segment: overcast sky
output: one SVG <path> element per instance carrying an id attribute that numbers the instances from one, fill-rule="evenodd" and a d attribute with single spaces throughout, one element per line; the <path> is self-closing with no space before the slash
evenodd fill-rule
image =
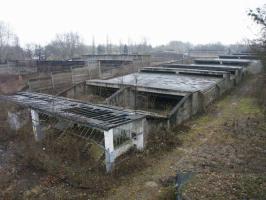
<path id="1" fill-rule="evenodd" d="M 116 43 L 122 42 L 125 43 L 139 42 L 146 38 L 148 42 L 153 45 L 158 45 L 166 43 L 172 40 L 188 41 L 195 44 L 215 42 L 219 41 L 226 44 L 240 42 L 244 39 L 249 38 L 254 38 L 257 28 L 247 16 L 247 9 L 262 6 L 266 1 L 264 0 L 0 0 L 0 20 L 9 23 L 15 33 L 19 36 L 21 44 L 34 43 L 47 44 L 58 33 L 72 31 L 80 33 L 86 43 L 91 43 L 93 35 L 97 44 L 106 42 L 107 35 L 111 42 Z"/>

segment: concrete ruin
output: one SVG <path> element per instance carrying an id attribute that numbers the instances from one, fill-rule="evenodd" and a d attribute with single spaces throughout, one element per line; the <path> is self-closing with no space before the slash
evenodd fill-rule
<path id="1" fill-rule="evenodd" d="M 87 62 L 88 63 L 98 63 L 102 66 L 118 66 L 124 64 L 138 64 L 149 65 L 150 61 L 150 55 L 142 54 L 85 54 L 87 55 L 82 55 L 80 59 Z"/>
<path id="2" fill-rule="evenodd" d="M 189 70 L 180 70 L 168 68 L 148 67 L 143 69 L 138 73 L 131 74 L 107 80 L 91 80 L 86 82 L 87 89 L 88 93 L 92 93 L 102 95 L 106 95 L 106 101 L 109 105 L 113 105 L 132 109 L 144 111 L 149 113 L 147 128 L 149 130 L 155 126 L 166 126 L 169 128 L 179 124 L 188 119 L 193 115 L 205 109 L 207 105 L 208 105 L 233 86 L 230 79 L 230 73 L 226 71 Z"/>
<path id="3" fill-rule="evenodd" d="M 194 58 L 214 58 L 218 56 L 218 55 L 225 54 L 228 52 L 224 50 L 205 50 L 201 49 L 197 50 L 193 49 L 190 49 L 187 54 L 188 54 L 189 57 Z"/>
<path id="4" fill-rule="evenodd" d="M 102 78 L 106 78 L 115 76 L 128 73 L 132 73 L 137 71 L 141 68 L 145 66 L 150 66 L 151 60 L 151 56 L 147 54 L 95 54 L 85 54 L 87 55 L 82 55 L 81 58 L 76 58 L 79 60 L 85 61 L 86 62 L 88 66 L 95 65 L 99 67 L 99 77 Z"/>
<path id="5" fill-rule="evenodd" d="M 220 71 L 229 72 L 230 74 L 230 79 L 233 85 L 235 85 L 239 83 L 245 75 L 246 75 L 247 71 L 246 67 L 226 65 L 219 65 L 209 64 L 211 65 L 205 64 L 177 64 L 171 63 L 173 64 L 165 64 L 161 66 L 166 69 L 167 68 L 174 70 L 188 70 L 188 69 L 196 71 L 198 70 L 215 71 Z"/>
<path id="6" fill-rule="evenodd" d="M 61 130 L 63 134 L 69 133 L 94 142 L 102 148 L 105 153 L 106 170 L 110 172 L 114 165 L 115 159 L 133 147 L 135 147 L 140 150 L 144 148 L 147 139 L 152 130 L 161 127 L 170 128 L 182 123 L 203 110 L 214 101 L 241 82 L 247 73 L 256 73 L 260 71 L 261 63 L 257 60 L 235 59 L 196 59 L 194 64 L 178 64 L 173 62 L 153 67 L 147 67 L 141 68 L 138 72 L 105 80 L 97 79 L 91 80 L 87 80 L 86 83 L 62 92 L 62 95 L 74 97 L 76 93 L 81 92 L 87 95 L 92 95 L 100 97 L 97 103 L 87 103 L 67 98 L 36 93 L 30 93 L 24 92 L 11 96 L 3 96 L 2 99 L 14 102 L 30 109 L 31 116 L 34 135 L 37 141 L 42 140 L 45 136 L 45 131 L 43 121 L 51 118 L 53 122 L 52 124 L 49 119 L 49 125 Z"/>
<path id="7" fill-rule="evenodd" d="M 202 111 L 210 104 L 226 92 L 238 84 L 249 71 L 256 71 L 256 67 L 259 66 L 259 61 L 255 60 L 237 59 L 218 59 L 196 59 L 194 64 L 177 64 L 173 63 L 160 65 L 155 67 L 146 67 L 135 73 L 106 80 L 90 80 L 86 81 L 86 89 L 87 93 L 101 96 L 105 98 L 105 103 L 111 105 L 119 106 L 149 113 L 149 118 L 147 118 L 147 129 L 149 130 L 155 126 L 166 126 L 169 128 L 179 124 L 190 118 L 193 115 Z"/>
<path id="8" fill-rule="evenodd" d="M 254 60 L 258 60 L 258 56 L 254 55 L 247 55 L 239 54 L 235 54 L 233 55 L 219 55 L 219 58 L 222 59 L 239 59 Z"/>
<path id="9" fill-rule="evenodd" d="M 260 72 L 262 68 L 262 65 L 260 60 L 252 59 L 244 59 L 240 57 L 241 58 L 231 59 L 233 58 L 227 59 L 228 58 L 221 59 L 223 58 L 209 59 L 196 59 L 194 60 L 195 64 L 213 65 L 223 65 L 227 66 L 228 65 L 235 66 L 239 66 L 245 68 L 248 72 L 252 74 L 256 74 Z M 251 55 L 244 55 L 247 56 L 253 56 Z"/>
<path id="10" fill-rule="evenodd" d="M 226 65 L 243 66 L 248 66 L 252 61 L 253 60 L 241 59 L 221 59 L 217 58 L 215 59 L 196 59 L 194 60 L 195 64 L 211 64 L 222 65 Z"/>
<path id="11" fill-rule="evenodd" d="M 45 136 L 45 124 L 44 122 L 48 120 L 50 127 L 53 123 L 53 128 L 60 129 L 62 134 L 70 132 L 75 135 L 93 142 L 102 148 L 105 153 L 105 157 L 106 169 L 109 173 L 112 169 L 116 158 L 134 146 L 140 150 L 144 148 L 144 134 L 145 116 L 129 110 L 123 110 L 109 106 L 88 104 L 66 98 L 54 96 L 38 93 L 21 92 L 11 96 L 1 96 L 2 100 L 10 101 L 25 107 L 30 110 L 31 117 L 34 136 L 37 141 L 41 141 Z"/>

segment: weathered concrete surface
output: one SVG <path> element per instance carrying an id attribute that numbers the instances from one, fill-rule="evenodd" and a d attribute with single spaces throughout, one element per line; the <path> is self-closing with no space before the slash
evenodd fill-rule
<path id="1" fill-rule="evenodd" d="M 169 73 L 174 73 L 179 74 L 204 76 L 217 77 L 222 77 L 227 74 L 229 74 L 230 73 L 226 71 L 210 70 L 212 69 L 207 70 L 197 69 L 190 69 L 183 67 L 185 68 L 178 68 L 168 67 L 170 68 L 164 67 L 168 64 L 164 64 L 166 65 L 163 67 L 146 67 L 140 70 L 140 72 L 149 72 L 160 73 L 158 72 L 164 73 L 168 72 Z"/>
<path id="2" fill-rule="evenodd" d="M 258 56 L 254 55 L 247 55 L 235 54 L 233 55 L 219 55 L 219 58 L 222 59 L 244 59 L 253 60 L 257 60 L 258 58 Z"/>
<path id="3" fill-rule="evenodd" d="M 8 111 L 8 115 L 7 119 L 9 126 L 12 130 L 18 130 L 23 126 L 29 121 L 29 116 L 27 114 L 27 110 L 23 109 L 24 110 L 16 111 L 17 112 Z"/>
<path id="4" fill-rule="evenodd" d="M 190 69 L 207 70 L 222 71 L 226 71 L 232 73 L 233 75 L 235 71 L 242 71 L 243 69 L 243 67 L 239 66 L 224 65 L 214 64 L 164 64 L 163 67 L 171 68 L 182 69 Z"/>
<path id="5" fill-rule="evenodd" d="M 244 66 L 248 66 L 252 61 L 253 60 L 243 59 L 222 59 L 216 58 L 218 59 L 196 59 L 193 61 L 197 64 L 212 64 L 229 65 Z"/>
<path id="6" fill-rule="evenodd" d="M 178 91 L 186 93 L 187 92 L 204 91 L 216 84 L 222 80 L 221 78 L 208 77 L 192 76 L 181 75 L 171 74 L 163 74 L 149 73 L 139 72 L 141 73 L 136 73 L 128 75 L 107 80 L 96 80 L 86 81 L 87 85 L 96 85 L 110 87 L 118 87 L 121 85 L 141 87 L 147 88 L 151 88 L 167 90 Z"/>

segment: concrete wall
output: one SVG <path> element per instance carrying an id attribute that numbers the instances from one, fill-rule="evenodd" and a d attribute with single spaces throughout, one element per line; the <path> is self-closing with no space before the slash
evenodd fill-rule
<path id="1" fill-rule="evenodd" d="M 169 116 L 169 122 L 168 126 L 173 126 L 181 124 L 184 121 L 188 119 L 192 116 L 192 109 L 193 95 L 191 94 L 192 95 L 188 95 L 181 100 L 177 105 L 171 112 Z M 195 101 L 194 102 L 195 104 Z"/>
<path id="2" fill-rule="evenodd" d="M 78 83 L 94 78 L 98 78 L 99 76 L 99 69 L 94 66 L 88 66 L 90 67 L 76 68 L 69 72 L 59 73 L 41 74 L 40 76 L 35 78 L 28 81 L 28 84 L 30 91 L 43 91 L 53 89 L 68 88 Z"/>
<path id="3" fill-rule="evenodd" d="M 204 108 L 205 108 L 210 104 L 216 99 L 219 97 L 220 91 L 219 86 L 218 88 L 215 84 L 215 86 L 206 91 L 202 93 L 203 95 L 203 104 Z"/>
<path id="4" fill-rule="evenodd" d="M 69 98 L 74 98 L 80 95 L 85 95 L 86 93 L 86 86 L 84 82 L 80 83 L 79 83 L 66 89 L 62 91 L 57 94 L 59 96 L 61 96 Z"/>
<path id="5" fill-rule="evenodd" d="M 23 109 L 19 111 L 8 111 L 8 115 L 7 120 L 9 125 L 12 130 L 18 130 L 22 127 L 28 122 L 30 118 L 29 119 L 28 109 Z"/>
<path id="6" fill-rule="evenodd" d="M 228 76 L 215 85 L 204 92 L 200 92 L 200 91 L 192 93 L 181 100 L 171 112 L 169 116 L 169 118 L 168 127 L 169 127 L 181 124 L 183 122 L 188 119 L 193 115 L 203 110 L 210 104 L 220 96 L 226 92 L 231 86 L 231 84 L 229 76 Z"/>
<path id="7" fill-rule="evenodd" d="M 131 122 L 130 123 L 119 126 L 104 132 L 104 136 L 105 156 L 106 168 L 107 172 L 110 172 L 113 168 L 115 161 L 118 157 L 126 152 L 131 148 L 135 146 L 137 149 L 142 150 L 144 147 L 144 131 L 145 119 L 146 118 Z M 123 135 L 127 135 L 128 139 L 124 141 L 119 146 L 115 145 L 116 140 Z"/>
<path id="8" fill-rule="evenodd" d="M 5 64 L 0 64 L 0 74 L 13 74 L 17 75 L 32 74 L 37 72 L 37 69 L 33 67 L 29 66 L 21 65 L 15 62 L 8 62 Z"/>
<path id="9" fill-rule="evenodd" d="M 194 92 L 192 95 L 192 115 L 194 115 L 200 111 L 201 109 L 202 111 L 202 105 L 203 107 L 202 102 L 202 94 L 199 92 Z"/>
<path id="10" fill-rule="evenodd" d="M 219 92 L 218 96 L 220 96 L 230 89 L 229 86 L 230 88 L 230 79 L 223 79 L 223 80 L 218 83 L 217 82 L 218 92 Z"/>
<path id="11" fill-rule="evenodd" d="M 113 131 L 113 136 L 114 142 L 115 144 L 115 140 L 118 139 L 122 132 L 126 134 L 128 136 L 129 140 L 125 142 L 118 146 L 115 146 L 114 148 L 115 152 L 115 156 L 117 157 L 121 155 L 127 151 L 131 148 L 135 146 L 136 148 L 140 150 L 144 148 L 144 143 L 145 145 L 144 139 L 145 129 L 144 127 L 146 123 L 146 119 L 142 119 L 114 128 Z"/>
<path id="12" fill-rule="evenodd" d="M 116 106 L 125 107 L 125 106 L 133 108 L 135 105 L 135 92 L 131 90 L 133 89 L 129 87 L 124 87 L 122 88 L 121 88 L 108 99 L 108 104 Z"/>

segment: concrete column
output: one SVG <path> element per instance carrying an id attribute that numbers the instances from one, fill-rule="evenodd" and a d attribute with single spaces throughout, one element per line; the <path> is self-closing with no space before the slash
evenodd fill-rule
<path id="1" fill-rule="evenodd" d="M 136 147 L 138 150 L 142 150 L 144 147 L 144 135 L 142 131 L 141 133 L 139 133 L 136 137 L 136 142 L 135 140 Z"/>
<path id="2" fill-rule="evenodd" d="M 22 127 L 27 123 L 29 119 L 27 110 L 22 110 L 18 111 L 8 111 L 7 121 L 9 125 L 9 127 L 13 130 L 17 131 L 18 130 Z"/>
<path id="3" fill-rule="evenodd" d="M 113 139 L 113 129 L 112 129 L 108 131 L 104 131 L 105 153 L 106 170 L 108 172 L 110 172 L 112 170 L 114 163 L 115 159 L 115 155 Z"/>
<path id="4" fill-rule="evenodd" d="M 133 138 L 133 142 L 137 149 L 139 150 L 143 150 L 144 146 L 144 131 L 145 123 L 146 119 L 144 119 L 136 125 L 139 127 L 135 128 L 136 133 L 137 132 L 135 137 Z"/>
<path id="5" fill-rule="evenodd" d="M 77 90 L 76 86 L 77 88 L 76 84 L 73 89 L 74 95 L 75 98 L 77 95 Z"/>
<path id="6" fill-rule="evenodd" d="M 36 110 L 31 109 L 31 112 L 32 124 L 34 136 L 36 141 L 40 141 L 44 138 L 44 134 L 42 130 L 41 131 L 40 119 L 39 121 L 39 116 L 38 112 L 34 111 Z"/>

